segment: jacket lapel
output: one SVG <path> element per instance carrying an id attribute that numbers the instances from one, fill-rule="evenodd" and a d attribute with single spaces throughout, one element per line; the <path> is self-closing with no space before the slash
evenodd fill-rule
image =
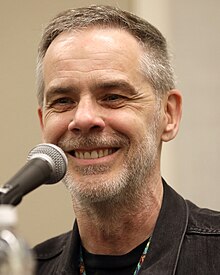
<path id="1" fill-rule="evenodd" d="M 140 274 L 167 275 L 175 274 L 176 267 L 178 262 L 179 255 L 182 243 L 186 230 L 188 222 L 188 209 L 184 199 L 179 195 L 170 187 L 163 180 L 164 191 L 163 200 L 161 210 L 153 233 L 150 246 L 146 257 L 141 270 Z"/>
<path id="2" fill-rule="evenodd" d="M 80 239 L 77 222 L 75 220 L 73 229 L 70 234 L 69 237 L 69 241 L 68 239 L 64 248 L 63 247 L 62 255 L 60 258 L 59 262 L 58 267 L 55 274 L 60 275 L 78 274 L 79 270 L 79 255 L 80 243 Z"/>

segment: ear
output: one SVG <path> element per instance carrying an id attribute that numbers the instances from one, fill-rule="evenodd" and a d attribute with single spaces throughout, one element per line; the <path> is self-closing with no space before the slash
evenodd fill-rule
<path id="1" fill-rule="evenodd" d="M 164 102 L 164 115 L 165 117 L 164 122 L 165 122 L 163 131 L 162 136 L 162 141 L 166 142 L 172 140 L 177 135 L 182 114 L 182 97 L 179 91 L 177 90 L 170 90 L 168 93 Z"/>
<path id="2" fill-rule="evenodd" d="M 38 107 L 38 111 L 37 109 L 38 113 L 38 115 L 40 123 L 41 128 L 42 132 L 44 127 L 43 124 L 43 112 L 41 107 Z"/>
<path id="3" fill-rule="evenodd" d="M 41 131 L 42 134 L 41 134 L 43 142 L 45 142 L 44 135 L 44 128 L 43 115 L 43 111 L 41 107 L 38 107 L 38 115 L 40 123 Z"/>

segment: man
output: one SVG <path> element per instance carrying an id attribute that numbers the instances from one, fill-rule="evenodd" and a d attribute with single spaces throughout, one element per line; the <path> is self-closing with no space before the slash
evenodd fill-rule
<path id="1" fill-rule="evenodd" d="M 45 30 L 39 49 L 37 74 L 38 86 L 39 115 L 44 141 L 60 146 L 66 154 L 69 162 L 64 182 L 71 194 L 76 220 L 72 231 L 47 241 L 35 248 L 38 264 L 38 274 L 118 274 L 220 274 L 220 214 L 214 211 L 201 209 L 190 202 L 186 201 L 167 185 L 160 175 L 160 162 L 162 143 L 172 140 L 177 134 L 181 117 L 181 94 L 175 87 L 173 76 L 166 47 L 166 41 L 160 32 L 147 22 L 127 12 L 106 6 L 92 6 L 85 8 L 65 11 L 52 20 Z"/>

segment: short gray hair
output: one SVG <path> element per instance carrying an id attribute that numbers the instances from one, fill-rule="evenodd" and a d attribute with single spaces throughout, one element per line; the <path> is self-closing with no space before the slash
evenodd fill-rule
<path id="1" fill-rule="evenodd" d="M 39 45 L 37 63 L 37 85 L 38 101 L 40 106 L 43 106 L 44 88 L 44 84 L 42 67 L 43 59 L 49 46 L 58 35 L 63 32 L 75 30 L 82 30 L 90 27 L 107 28 L 115 28 L 122 29 L 130 33 L 144 49 L 144 53 L 140 61 L 140 67 L 141 71 L 146 77 L 158 96 L 160 97 L 168 91 L 175 87 L 173 71 L 168 53 L 166 40 L 159 30 L 157 29 L 145 20 L 129 12 L 120 10 L 120 9 L 110 6 L 96 5 L 91 5 L 93 6 L 67 10 L 57 15 L 47 26 L 44 31 Z"/>

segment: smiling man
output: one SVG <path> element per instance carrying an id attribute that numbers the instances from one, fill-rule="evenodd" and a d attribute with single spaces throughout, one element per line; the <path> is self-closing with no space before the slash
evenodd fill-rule
<path id="1" fill-rule="evenodd" d="M 146 21 L 127 12 L 105 6 L 91 6 L 91 7 L 65 11 L 53 19 L 45 30 L 40 44 L 37 69 L 38 85 L 39 115 L 44 141 L 58 145 L 64 150 L 68 159 L 68 170 L 64 182 L 71 194 L 76 220 L 72 231 L 47 241 L 35 247 L 38 263 L 38 274 L 127 274 L 215 274 L 219 268 L 220 215 L 210 210 L 202 210 L 186 201 L 167 185 L 161 177 L 160 166 L 162 143 L 172 140 L 177 135 L 181 114 L 181 95 L 174 85 L 172 69 L 170 65 L 165 40 L 161 33 Z"/>

